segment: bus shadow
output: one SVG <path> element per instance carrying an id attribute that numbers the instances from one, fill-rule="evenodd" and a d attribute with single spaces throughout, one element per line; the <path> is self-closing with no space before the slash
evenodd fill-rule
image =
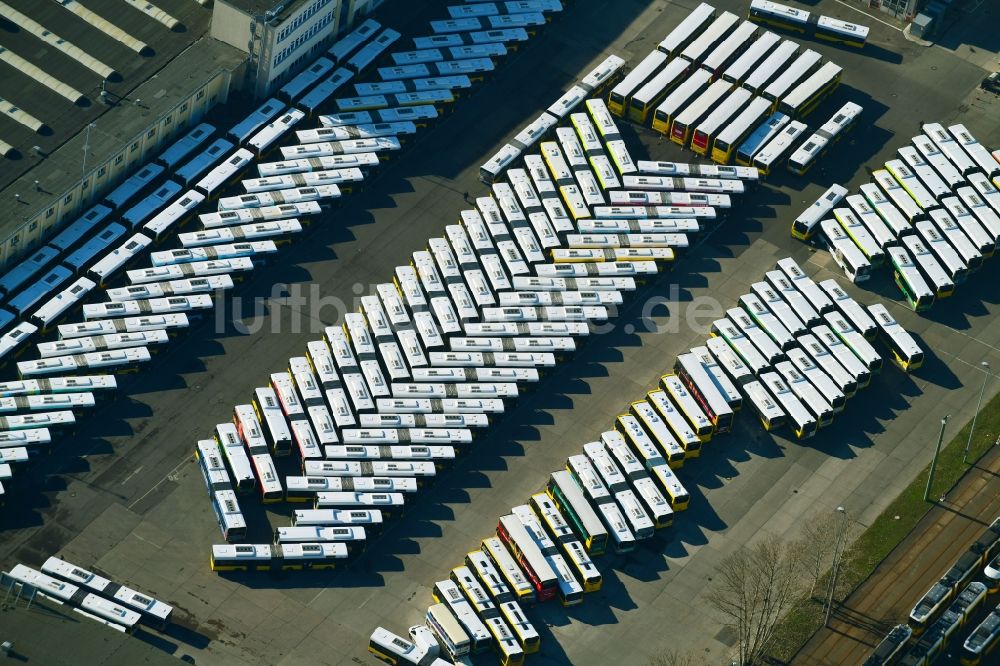
<path id="1" fill-rule="evenodd" d="M 946 389 L 957 389 L 963 386 L 962 382 L 949 366 L 919 334 L 911 331 L 912 335 L 917 343 L 924 351 L 924 363 L 916 372 L 920 379 Z"/>

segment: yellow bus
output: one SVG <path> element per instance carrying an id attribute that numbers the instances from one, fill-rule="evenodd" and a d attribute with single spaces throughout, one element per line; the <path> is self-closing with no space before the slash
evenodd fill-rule
<path id="1" fill-rule="evenodd" d="M 608 109 L 614 114 L 620 117 L 625 117 L 632 95 L 664 66 L 669 58 L 666 54 L 658 50 L 653 50 L 611 90 L 608 100 Z"/>
<path id="2" fill-rule="evenodd" d="M 675 59 L 640 88 L 631 98 L 628 110 L 628 119 L 645 125 L 651 113 L 657 106 L 681 81 L 691 65 L 684 59 Z"/>
<path id="3" fill-rule="evenodd" d="M 684 109 L 688 102 L 703 91 L 709 83 L 712 74 L 706 70 L 698 69 L 691 74 L 685 81 L 677 86 L 656 108 L 653 114 L 652 128 L 662 134 L 667 135 L 674 118 Z"/>
<path id="4" fill-rule="evenodd" d="M 719 79 L 713 83 L 675 118 L 671 124 L 669 138 L 674 142 L 682 146 L 687 146 L 695 126 L 710 113 L 722 100 L 732 87 L 729 82 Z"/>
<path id="5" fill-rule="evenodd" d="M 728 164 L 737 148 L 742 145 L 744 141 L 762 122 L 769 111 L 770 105 L 768 101 L 762 98 L 754 98 L 745 109 L 716 136 L 711 148 L 711 159 L 715 162 L 721 164 Z"/>

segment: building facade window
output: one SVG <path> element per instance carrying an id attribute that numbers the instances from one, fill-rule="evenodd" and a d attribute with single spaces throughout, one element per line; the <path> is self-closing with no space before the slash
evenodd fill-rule
<path id="1" fill-rule="evenodd" d="M 124 154 L 119 154 L 119 155 L 115 157 L 114 164 L 117 165 L 121 164 L 124 159 Z"/>
<path id="2" fill-rule="evenodd" d="M 135 152 L 138 148 L 139 147 L 139 143 L 137 140 L 135 143 L 134 141 L 130 147 L 130 152 Z"/>
<path id="3" fill-rule="evenodd" d="M 53 216 L 54 212 L 54 208 L 49 208 L 46 212 L 46 218 L 50 218 Z"/>
<path id="4" fill-rule="evenodd" d="M 276 67 L 283 62 L 295 52 L 300 46 L 308 41 L 332 22 L 333 13 L 329 12 L 320 20 L 296 38 L 274 56 L 272 66 Z"/>
<path id="5" fill-rule="evenodd" d="M 72 194 L 67 194 L 69 195 L 66 195 L 63 201 L 63 205 L 68 205 L 72 200 Z"/>
<path id="6" fill-rule="evenodd" d="M 106 166 L 102 166 L 99 170 L 97 176 L 98 178 L 102 177 L 106 174 L 106 170 L 107 170 Z"/>
<path id="7" fill-rule="evenodd" d="M 331 0 L 317 0 L 281 29 L 277 36 L 276 43 L 280 44 L 299 27 L 325 6 L 329 4 Z"/>
<path id="8" fill-rule="evenodd" d="M 28 231 L 33 231 L 37 228 L 38 224 L 38 220 L 34 220 L 30 223 Z"/>

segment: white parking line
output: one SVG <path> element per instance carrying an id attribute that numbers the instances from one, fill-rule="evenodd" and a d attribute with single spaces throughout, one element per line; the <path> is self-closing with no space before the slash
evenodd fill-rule
<path id="1" fill-rule="evenodd" d="M 872 20 L 876 21 L 891 28 L 901 32 L 904 30 L 893 24 L 878 18 L 863 10 L 842 0 L 835 0 L 840 4 L 856 12 L 863 14 Z"/>
<path id="2" fill-rule="evenodd" d="M 129 505 L 127 508 L 130 510 L 156 489 L 161 484 L 166 480 L 167 480 L 174 475 L 176 471 L 189 462 L 191 457 L 190 455 L 185 455 L 181 462 L 177 465 L 166 475 L 150 488 L 140 497 Z"/>

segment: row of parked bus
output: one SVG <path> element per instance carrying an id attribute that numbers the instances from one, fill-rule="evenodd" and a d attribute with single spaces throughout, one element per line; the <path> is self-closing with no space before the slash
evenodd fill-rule
<path id="1" fill-rule="evenodd" d="M 686 509 L 690 496 L 673 470 L 697 456 L 714 435 L 729 432 L 745 399 L 759 412 L 776 409 L 784 418 L 793 399 L 774 389 L 777 382 L 796 385 L 786 392 L 813 408 L 829 394 L 839 412 L 847 399 L 825 372 L 849 376 L 844 367 L 854 368 L 839 351 L 826 351 L 815 364 L 806 353 L 794 354 L 792 333 L 783 333 L 778 317 L 790 322 L 809 307 L 806 294 L 818 299 L 831 285 L 816 285 L 789 259 L 777 266 L 781 287 L 763 283 L 775 314 L 765 313 L 758 297 L 748 295 L 739 300 L 744 310 L 730 311 L 730 323 L 746 330 L 746 345 L 735 335 L 720 335 L 678 357 L 671 373 L 661 377 L 659 386 L 617 418 L 614 429 L 602 433 L 597 441 L 584 444 L 582 453 L 568 457 L 565 468 L 552 473 L 545 489 L 498 519 L 495 536 L 482 541 L 482 552 L 470 553 L 464 565 L 452 570 L 450 580 L 437 582 L 432 590 L 435 603 L 428 611 L 428 623 L 448 657 L 453 660 L 495 647 L 503 664 L 518 664 L 531 649 L 524 641 L 490 625 L 493 617 L 500 617 L 496 601 L 512 599 L 529 605 L 557 598 L 566 607 L 581 602 L 586 593 L 600 590 L 603 577 L 591 558 L 608 552 L 629 553 L 658 530 L 672 525 L 675 512 Z M 853 359 L 865 340 L 861 334 L 851 336 L 846 319 L 858 320 L 869 313 L 834 285 L 828 297 L 805 320 L 814 326 L 821 316 L 850 341 L 839 343 Z M 372 637 L 369 649 L 389 660 L 413 648 L 408 644 L 386 645 L 381 628 Z M 774 380 L 761 373 L 765 363 L 775 363 Z M 869 319 L 860 328 L 873 336 L 877 325 Z M 771 345 L 784 344 L 764 362 Z M 764 336 L 778 336 L 767 345 L 753 330 Z M 792 362 L 774 360 L 786 352 Z M 771 415 L 770 427 L 777 426 L 778 416 Z M 751 351 L 751 345 L 759 345 L 763 352 Z"/>
<path id="2" fill-rule="evenodd" d="M 125 271 L 173 226 L 181 225 L 208 196 L 218 195 L 252 160 L 250 155 L 222 162 L 223 175 L 211 166 L 225 157 L 225 151 L 239 144 L 259 156 L 274 146 L 305 114 L 292 106 L 281 116 L 282 101 L 269 100 L 217 142 L 202 150 L 216 128 L 201 124 L 165 151 L 154 168 L 127 182 L 130 194 L 120 189 L 59 236 L 69 248 L 145 188 L 160 171 L 170 176 L 170 194 L 178 192 L 184 182 L 194 189 L 158 214 L 169 198 L 165 191 L 158 197 L 148 197 L 129 217 L 131 227 L 158 220 L 155 235 L 145 228 L 87 270 L 87 275 L 53 298 L 27 321 L 0 339 L 0 354 L 5 358 L 24 351 L 27 340 L 38 332 L 59 331 L 59 340 L 38 344 L 39 360 L 19 362 L 18 369 L 27 382 L 65 372 L 117 372 L 138 369 L 161 346 L 214 304 L 210 293 L 229 288 L 255 265 L 301 231 L 304 224 L 321 210 L 318 199 L 334 197 L 356 185 L 379 160 L 380 151 L 399 148 L 399 138 L 437 116 L 434 105 L 418 105 L 372 111 L 385 123 L 364 123 L 362 118 L 322 117 L 335 132 L 323 144 L 336 147 L 321 156 L 260 165 L 261 178 L 242 182 L 248 195 L 219 199 L 219 212 L 199 216 L 204 230 L 179 234 L 181 249 L 151 252 L 151 268 Z M 323 59 L 342 64 L 344 82 L 365 70 L 399 36 L 388 29 L 363 46 L 380 28 L 375 21 L 368 21 L 332 47 Z M 277 97 L 291 103 L 322 82 L 313 69 L 280 90 Z M 89 256 L 95 256 L 122 235 L 101 232 L 85 244 Z M 48 252 L 6 279 L 11 288 L 44 266 Z M 107 286 L 108 302 L 81 305 L 89 291 Z M 85 321 L 80 324 L 57 324 L 82 306 Z M 209 171 L 212 192 L 200 190 L 197 180 Z M 217 513 L 224 515 L 236 503 L 218 500 Z M 427 85 L 455 83 L 455 76 L 428 80 Z M 299 134 L 300 141 L 315 143 L 314 129 Z M 112 287 L 125 272 L 132 286 Z M 454 56 L 463 59 L 474 57 L 470 46 Z M 492 43 L 477 37 L 476 50 Z"/>
<path id="3" fill-rule="evenodd" d="M 60 604 L 65 604 L 74 611 L 124 633 L 133 633 L 140 624 L 162 631 L 166 629 L 171 619 L 173 607 L 151 596 L 115 582 L 57 557 L 49 557 L 39 570 L 20 564 L 15 565 L 10 572 L 3 572 L 9 587 L 6 592 L 21 595 L 39 594 Z"/>
<path id="4" fill-rule="evenodd" d="M 976 626 L 970 625 L 980 607 L 987 607 L 987 599 L 1000 589 L 1000 517 L 992 523 L 953 565 L 918 601 L 911 611 L 906 624 L 896 626 L 879 645 L 865 662 L 866 666 L 881 666 L 895 663 L 918 664 L 931 664 L 943 652 L 963 627 L 973 627 L 960 649 L 961 663 L 971 665 L 989 662 L 984 660 L 1000 642 L 1000 613 L 996 608 Z"/>
<path id="5" fill-rule="evenodd" d="M 118 280 L 123 268 L 136 261 L 192 217 L 199 206 L 214 200 L 255 160 L 274 150 L 277 142 L 305 117 L 331 107 L 345 112 L 324 117 L 333 123 L 326 141 L 317 141 L 315 129 L 303 132 L 305 144 L 282 148 L 284 161 L 261 166 L 261 178 L 243 182 L 248 194 L 218 199 L 219 212 L 201 219 L 207 230 L 183 235 L 185 247 L 201 247 L 217 241 L 251 241 L 256 245 L 219 246 L 228 257 L 150 272 L 149 279 L 217 277 L 229 268 L 250 269 L 247 253 L 258 255 L 273 251 L 268 241 L 280 242 L 302 230 L 299 216 L 316 215 L 324 203 L 350 190 L 379 159 L 400 148 L 400 140 L 438 116 L 439 109 L 459 96 L 492 67 L 493 59 L 527 39 L 526 30 L 518 27 L 434 36 L 435 41 L 461 42 L 444 47 L 449 56 L 434 62 L 435 72 L 404 74 L 377 68 L 381 83 L 355 83 L 358 98 L 384 97 L 385 104 L 342 108 L 334 95 L 351 81 L 399 54 L 387 51 L 401 36 L 370 19 L 332 46 L 325 54 L 242 121 L 221 135 L 207 122 L 193 129 L 34 255 L 0 280 L 0 295 L 8 294 L 12 312 L 0 311 L 0 327 L 23 321 L 0 339 L 0 358 L 6 359 L 40 329 L 45 333 L 83 301 L 91 290 Z M 537 10 L 548 15 L 558 3 L 531 3 L 504 8 L 510 16 L 529 16 Z M 115 355 L 130 365 L 142 363 L 146 355 L 121 351 Z M 209 281 L 228 286 L 225 277 Z M 218 228 L 239 221 L 240 227 Z M 180 296 L 191 292 L 184 284 Z M 216 248 L 196 251 L 204 255 Z"/>
<path id="6" fill-rule="evenodd" d="M 56 436 L 74 433 L 78 417 L 112 394 L 117 386 L 114 376 L 77 376 L 61 378 L 4 382 L 0 383 L 0 507 L 4 503 L 8 490 L 3 484 L 11 484 L 14 469 L 50 452 Z"/>
<path id="7" fill-rule="evenodd" d="M 861 186 L 859 194 L 849 196 L 844 187 L 835 184 L 793 222 L 791 236 L 808 242 L 818 231 L 838 263 L 854 283 L 866 280 L 882 264 L 892 268 L 896 283 L 911 308 L 918 311 L 930 308 L 937 299 L 948 297 L 995 252 L 1000 239 L 1000 191 L 990 181 L 991 174 L 1000 170 L 1000 162 L 995 169 L 974 160 L 975 146 L 982 147 L 961 124 L 946 129 L 937 123 L 924 123 L 923 133 L 912 138 L 912 144 L 898 148 L 897 159 L 888 160 L 883 167 L 872 172 L 872 182 Z"/>
<path id="8" fill-rule="evenodd" d="M 728 164 L 751 138 L 759 144 L 758 130 L 782 117 L 801 119 L 810 114 L 839 84 L 842 69 L 831 61 L 821 65 L 821 56 L 810 49 L 800 54 L 798 45 L 765 31 L 729 12 L 718 14 L 712 6 L 702 2 L 648 55 L 611 89 L 607 100 L 611 112 L 644 125 L 651 121 L 652 127 L 677 143 L 721 164 Z M 752 157 L 740 163 L 751 164 Z"/>

